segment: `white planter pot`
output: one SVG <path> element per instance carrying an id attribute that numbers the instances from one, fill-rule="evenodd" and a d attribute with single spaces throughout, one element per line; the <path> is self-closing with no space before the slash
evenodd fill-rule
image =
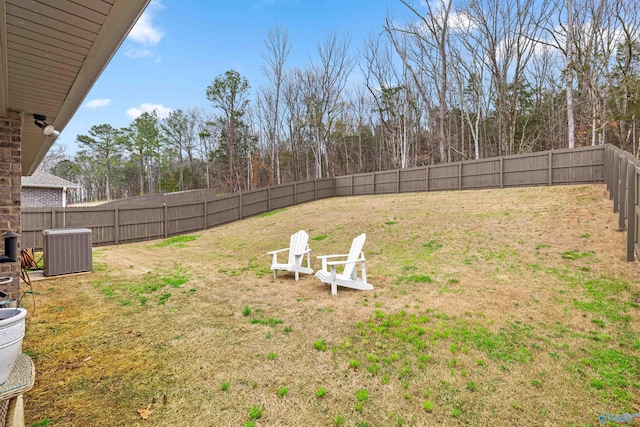
<path id="1" fill-rule="evenodd" d="M 22 348 L 22 343 L 25 332 L 25 319 L 27 312 L 24 308 L 0 308 L 0 384 L 4 384 L 12 369 L 15 361 L 21 352 Z"/>

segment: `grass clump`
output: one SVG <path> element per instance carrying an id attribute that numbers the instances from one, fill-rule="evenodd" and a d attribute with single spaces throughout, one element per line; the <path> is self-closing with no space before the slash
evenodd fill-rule
<path id="1" fill-rule="evenodd" d="M 252 310 L 247 306 L 246 305 L 242 311 L 243 316 L 247 316 L 251 314 Z"/>
<path id="2" fill-rule="evenodd" d="M 289 389 L 288 387 L 280 387 L 277 392 L 278 396 L 282 398 L 283 397 L 288 393 Z"/>
<path id="3" fill-rule="evenodd" d="M 159 242 L 152 245 L 151 246 L 160 248 L 165 247 L 171 246 L 178 247 L 186 247 L 185 243 L 193 241 L 199 238 L 201 235 L 182 235 L 180 236 L 176 236 L 165 239 Z"/>
<path id="4" fill-rule="evenodd" d="M 266 212 L 256 215 L 256 217 L 260 218 L 264 218 L 272 216 L 286 211 L 286 208 L 280 208 L 282 209 L 271 210 L 273 211 Z"/>
<path id="5" fill-rule="evenodd" d="M 137 301 L 139 306 L 144 306 L 151 299 L 157 298 L 158 305 L 164 305 L 172 295 L 170 292 L 163 292 L 158 295 L 159 292 L 163 291 L 166 287 L 179 288 L 190 280 L 190 275 L 181 268 L 177 267 L 169 273 L 157 272 L 148 272 L 138 279 L 125 282 L 121 281 L 100 280 L 95 282 L 96 287 L 105 297 L 116 298 L 121 305 L 128 306 L 132 306 L 134 301 Z"/>
<path id="6" fill-rule="evenodd" d="M 270 318 L 266 319 L 253 319 L 249 322 L 252 324 L 257 324 L 269 326 L 274 326 L 278 324 L 282 324 L 283 322 L 282 320 L 273 318 Z"/>
<path id="7" fill-rule="evenodd" d="M 319 339 L 313 343 L 313 346 L 316 350 L 323 351 L 323 352 L 327 350 L 327 345 L 324 339 Z"/>
<path id="8" fill-rule="evenodd" d="M 579 259 L 592 257 L 594 256 L 594 252 L 582 252 L 575 250 L 569 250 L 571 251 L 566 251 L 562 253 L 562 257 L 563 259 L 572 260 L 577 260 Z"/>
<path id="9" fill-rule="evenodd" d="M 367 400 L 368 398 L 368 391 L 364 389 L 358 389 L 355 394 L 358 402 L 363 402 Z"/>
<path id="10" fill-rule="evenodd" d="M 422 405 L 423 409 L 428 412 L 433 412 L 434 408 L 434 403 L 430 400 L 426 400 L 428 401 L 424 401 Z"/>
<path id="11" fill-rule="evenodd" d="M 249 418 L 252 420 L 256 420 L 261 418 L 263 414 L 263 407 L 260 405 L 254 405 L 249 411 Z"/>
<path id="12" fill-rule="evenodd" d="M 430 276 L 422 274 L 415 274 L 417 275 L 404 276 L 400 277 L 399 280 L 400 282 L 411 283 L 432 283 L 433 280 Z"/>
<path id="13" fill-rule="evenodd" d="M 325 396 L 326 394 L 326 389 L 324 388 L 319 388 L 316 392 L 315 394 L 317 398 L 321 398 Z"/>

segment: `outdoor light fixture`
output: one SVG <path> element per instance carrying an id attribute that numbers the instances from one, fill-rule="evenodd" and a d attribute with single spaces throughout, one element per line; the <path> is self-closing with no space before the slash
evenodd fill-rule
<path id="1" fill-rule="evenodd" d="M 46 123 L 46 116 L 38 114 L 33 114 L 34 120 L 35 125 L 42 129 L 44 135 L 56 138 L 60 135 L 59 131 L 55 130 L 54 126 Z"/>

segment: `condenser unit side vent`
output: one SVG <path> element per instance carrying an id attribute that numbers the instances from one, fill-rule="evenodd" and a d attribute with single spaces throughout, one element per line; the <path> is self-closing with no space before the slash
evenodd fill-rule
<path id="1" fill-rule="evenodd" d="M 55 229 L 43 230 L 43 250 L 44 268 L 43 275 L 50 276 L 92 271 L 92 233 L 90 229 L 82 228 L 68 228 L 66 229 Z"/>

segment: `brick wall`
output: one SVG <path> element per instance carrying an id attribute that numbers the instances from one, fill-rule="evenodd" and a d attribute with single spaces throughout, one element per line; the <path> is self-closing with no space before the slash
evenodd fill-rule
<path id="1" fill-rule="evenodd" d="M 23 113 L 8 111 L 8 117 L 0 117 L 0 238 L 8 231 L 20 232 L 20 210 L 21 174 L 21 144 L 22 126 L 24 119 Z M 0 263 L 0 276 L 9 276 L 13 278 L 11 285 L 2 285 L 1 290 L 9 293 L 10 298 L 19 299 L 20 289 L 20 262 L 15 262 Z M 4 243 L 0 241 L 0 252 L 4 252 Z"/>
<path id="2" fill-rule="evenodd" d="M 63 207 L 63 196 L 62 198 L 63 190 L 60 188 L 49 188 L 27 187 L 23 187 L 21 195 L 21 207 Z"/>

